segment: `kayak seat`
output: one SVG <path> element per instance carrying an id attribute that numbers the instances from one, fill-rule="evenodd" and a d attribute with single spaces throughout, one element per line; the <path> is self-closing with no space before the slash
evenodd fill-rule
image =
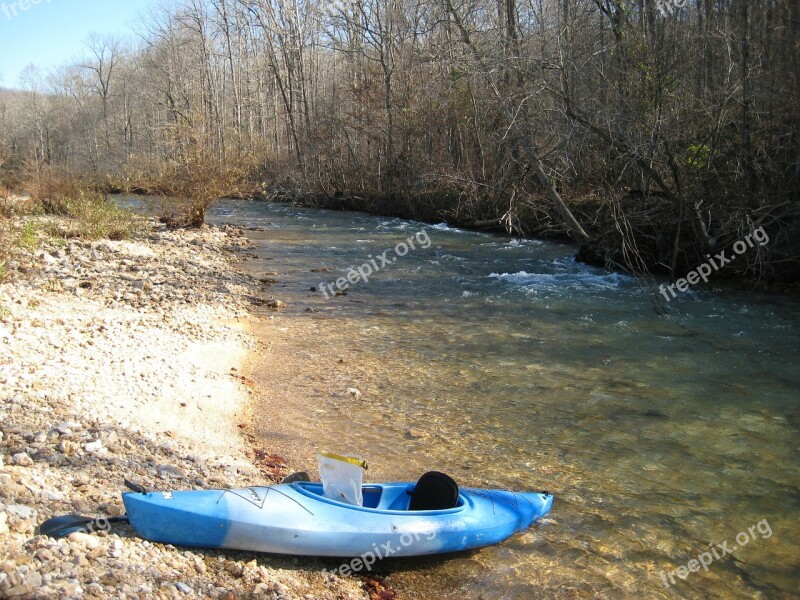
<path id="1" fill-rule="evenodd" d="M 443 510 L 455 508 L 459 501 L 459 488 L 455 481 L 446 474 L 436 471 L 429 471 L 421 476 L 414 488 L 409 493 L 411 497 L 409 511 L 432 510 Z"/>

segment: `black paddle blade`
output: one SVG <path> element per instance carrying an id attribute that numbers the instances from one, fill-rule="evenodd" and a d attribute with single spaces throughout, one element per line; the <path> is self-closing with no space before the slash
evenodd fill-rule
<path id="1" fill-rule="evenodd" d="M 311 482 L 310 478 L 307 472 L 296 472 L 284 477 L 281 481 L 281 483 L 304 482 Z"/>
<path id="2" fill-rule="evenodd" d="M 131 481 L 127 479 L 124 479 L 124 485 L 133 492 L 138 493 L 146 494 L 147 492 L 146 488 L 143 486 Z"/>
<path id="3" fill-rule="evenodd" d="M 125 522 L 128 520 L 126 516 L 114 517 L 103 517 L 95 518 L 78 515 L 62 515 L 45 520 L 39 527 L 39 534 L 55 538 L 63 538 L 75 532 L 93 533 L 101 530 L 109 531 L 112 523 Z"/>

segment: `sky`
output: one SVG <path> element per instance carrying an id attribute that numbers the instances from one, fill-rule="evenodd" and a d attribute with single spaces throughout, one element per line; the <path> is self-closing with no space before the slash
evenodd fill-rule
<path id="1" fill-rule="evenodd" d="M 0 87 L 14 88 L 20 87 L 19 76 L 26 66 L 33 63 L 45 71 L 81 56 L 86 48 L 85 41 L 91 33 L 122 35 L 131 35 L 140 15 L 145 15 L 149 7 L 158 4 L 157 0 L 0 0 Z"/>

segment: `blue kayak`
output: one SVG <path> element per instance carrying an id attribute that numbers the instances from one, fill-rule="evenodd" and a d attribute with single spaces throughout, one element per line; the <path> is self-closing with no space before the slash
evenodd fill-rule
<path id="1" fill-rule="evenodd" d="M 351 557 L 371 553 L 379 557 L 424 555 L 459 551 L 498 543 L 525 529 L 550 510 L 554 497 L 546 492 L 521 492 L 475 489 L 456 489 L 452 508 L 432 510 L 410 510 L 416 483 L 367 484 L 363 486 L 363 506 L 357 506 L 324 497 L 322 483 L 294 482 L 263 487 L 221 490 L 142 492 L 123 493 L 123 499 L 130 523 L 140 537 L 151 541 L 183 546 L 233 549 L 284 554 L 329 557 Z"/>

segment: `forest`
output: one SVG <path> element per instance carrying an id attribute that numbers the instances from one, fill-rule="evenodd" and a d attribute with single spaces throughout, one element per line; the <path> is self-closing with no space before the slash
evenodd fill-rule
<path id="1" fill-rule="evenodd" d="M 567 237 L 577 242 L 580 258 L 645 276 L 659 272 L 675 278 L 763 226 L 771 241 L 724 270 L 728 277 L 782 287 L 800 278 L 800 6 L 794 0 L 187 0 L 151 9 L 128 39 L 93 34 L 82 57 L 47 72 L 29 66 L 17 87 L 0 91 L 0 187 L 45 195 L 68 177 L 102 189 L 188 198 L 188 225 L 201 223 L 206 209 L 217 197 L 236 195 L 401 216 L 528 236 Z"/>

